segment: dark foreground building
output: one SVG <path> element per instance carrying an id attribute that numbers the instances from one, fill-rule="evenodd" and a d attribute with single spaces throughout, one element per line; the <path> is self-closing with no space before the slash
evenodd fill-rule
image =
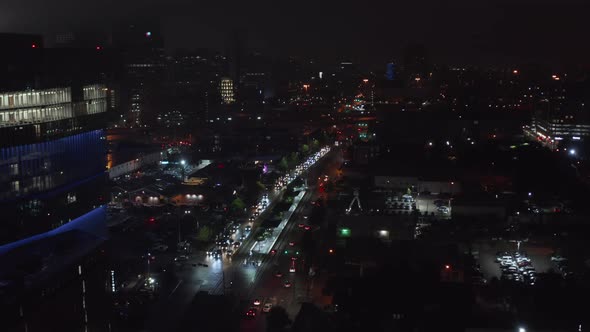
<path id="1" fill-rule="evenodd" d="M 58 50 L 44 49 L 40 38 L 36 36 L 0 34 L 0 44 L 10 49 L 1 56 L 0 81 L 0 217 L 0 306 L 3 319 L 2 331 L 58 331 L 81 330 L 92 324 L 94 317 L 87 310 L 101 301 L 106 277 L 93 272 L 103 261 L 101 247 L 107 235 L 105 222 L 106 216 L 106 143 L 104 130 L 106 126 L 108 91 L 103 67 L 94 63 L 95 58 L 82 56 L 92 50 Z M 60 318 L 68 314 L 67 322 Z M 88 293 L 96 294 L 89 300 Z"/>

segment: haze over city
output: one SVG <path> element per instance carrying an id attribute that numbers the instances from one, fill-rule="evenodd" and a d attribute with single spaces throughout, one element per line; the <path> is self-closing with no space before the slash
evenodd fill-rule
<path id="1" fill-rule="evenodd" d="M 590 66 L 585 24 L 589 1 L 565 0 L 363 2 L 341 1 L 258 2 L 141 1 L 1 1 L 0 6 L 0 313 L 0 330 L 12 332 L 81 331 L 101 332 L 248 331 L 284 332 L 333 331 L 585 331 L 590 324 L 586 300 L 590 294 L 590 208 Z"/>

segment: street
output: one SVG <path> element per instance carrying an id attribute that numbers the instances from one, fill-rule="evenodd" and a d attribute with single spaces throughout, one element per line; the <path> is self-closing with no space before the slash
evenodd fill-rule
<path id="1" fill-rule="evenodd" d="M 328 174 L 337 177 L 337 171 L 342 161 L 341 151 L 337 150 L 327 155 L 318 165 L 309 169 L 306 174 L 309 187 L 271 248 L 278 249 L 275 255 L 263 254 L 260 264 L 243 264 L 250 256 L 250 250 L 256 242 L 255 236 L 248 236 L 230 258 L 223 254 L 221 259 L 217 259 L 201 251 L 191 253 L 188 260 L 174 269 L 175 281 L 160 290 L 160 295 L 157 301 L 152 307 L 150 316 L 145 325 L 148 331 L 167 331 L 179 321 L 197 292 L 204 291 L 214 294 L 235 295 L 239 302 L 239 311 L 245 313 L 252 305 L 252 301 L 257 298 L 261 301 L 258 317 L 253 321 L 243 320 L 244 330 L 262 331 L 265 327 L 261 308 L 266 303 L 283 306 L 287 311 L 291 320 L 295 317 L 303 300 L 321 299 L 321 286 L 323 282 L 309 277 L 308 272 L 303 270 L 303 260 L 292 261 L 292 253 L 284 254 L 284 250 L 288 248 L 290 242 L 299 243 L 305 230 L 299 228 L 298 224 L 311 210 L 311 202 L 317 199 L 319 194 L 315 184 L 320 174 Z M 246 221 L 232 237 L 232 241 L 238 241 L 248 223 Z M 161 254 L 158 260 L 172 260 L 174 255 Z M 294 261 L 296 273 L 288 272 Z M 285 288 L 284 283 L 288 279 L 291 283 L 291 288 Z M 283 276 L 279 278 L 275 276 L 275 271 L 281 271 Z"/>

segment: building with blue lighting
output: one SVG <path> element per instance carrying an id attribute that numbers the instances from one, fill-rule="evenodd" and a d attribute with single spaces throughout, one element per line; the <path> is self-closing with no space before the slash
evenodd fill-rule
<path id="1" fill-rule="evenodd" d="M 96 84 L 78 88 L 66 87 L 8 92 L 0 92 L 0 212 L 4 220 L 0 225 L 0 244 L 8 243 L 56 229 L 104 204 L 106 192 L 100 189 L 105 187 L 106 145 L 104 126 L 107 109 L 107 90 L 104 85 Z"/>
<path id="2" fill-rule="evenodd" d="M 0 34 L 0 44 L 12 51 L 0 53 L 0 309 L 3 319 L 2 331 L 59 331 L 82 330 L 90 324 L 97 324 L 89 310 L 94 304 L 103 300 L 105 254 L 103 248 L 107 237 L 105 200 L 108 195 L 106 165 L 107 142 L 104 130 L 110 113 L 110 59 L 95 49 L 45 49 L 41 37 L 32 35 Z M 65 311 L 69 319 L 62 319 Z"/>

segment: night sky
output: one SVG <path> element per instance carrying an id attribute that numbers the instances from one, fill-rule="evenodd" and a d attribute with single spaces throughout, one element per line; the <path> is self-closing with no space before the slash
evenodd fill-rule
<path id="1" fill-rule="evenodd" d="M 206 47 L 223 48 L 232 30 L 243 30 L 248 37 L 248 45 L 270 53 L 380 61 L 390 57 L 397 57 L 408 43 L 420 43 L 426 45 L 434 59 L 450 62 L 473 62 L 548 61 L 589 63 L 590 45 L 587 41 L 588 24 L 585 20 L 590 10 L 590 0 L 495 0 L 484 0 L 342 1 L 255 1 L 123 0 L 84 1 L 80 0 L 1 0 L 0 5 L 0 32 L 52 32 L 75 31 L 81 28 L 106 29 L 113 23 L 124 21 L 132 22 L 135 18 L 156 16 L 161 19 L 168 48 L 185 47 Z"/>

